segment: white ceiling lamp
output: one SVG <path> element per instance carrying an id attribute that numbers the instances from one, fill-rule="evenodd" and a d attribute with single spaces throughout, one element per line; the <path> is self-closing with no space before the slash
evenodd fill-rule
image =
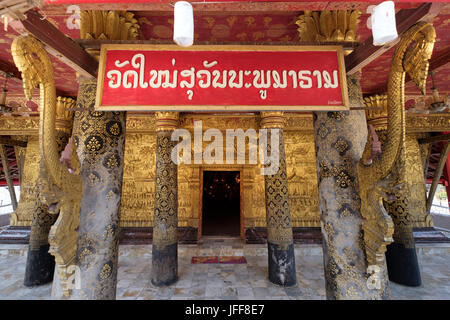
<path id="1" fill-rule="evenodd" d="M 174 10 L 174 31 L 173 38 L 174 42 L 180 46 L 184 47 L 188 47 L 193 44 L 194 32 L 193 9 L 191 3 L 184 1 L 179 1 L 175 3 Z"/>
<path id="2" fill-rule="evenodd" d="M 367 13 L 371 13 L 371 17 L 367 20 L 367 26 L 372 29 L 373 41 L 373 45 L 380 46 L 397 39 L 398 35 L 396 26 L 394 1 L 385 1 L 376 6 L 369 6 L 367 9 Z"/>

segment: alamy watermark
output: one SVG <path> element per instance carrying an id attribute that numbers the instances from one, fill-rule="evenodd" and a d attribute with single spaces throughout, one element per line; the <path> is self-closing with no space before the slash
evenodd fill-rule
<path id="1" fill-rule="evenodd" d="M 263 166 L 260 171 L 262 175 L 273 175 L 277 173 L 279 169 L 280 153 L 280 129 L 260 129 L 258 133 L 255 129 L 225 129 L 225 141 L 221 130 L 213 128 L 208 129 L 203 132 L 202 127 L 202 121 L 194 121 L 194 136 L 192 141 L 191 133 L 186 129 L 177 129 L 172 133 L 171 140 L 179 142 L 173 149 L 171 155 L 172 161 L 177 165 L 181 163 L 188 164 L 246 164 L 247 159 L 249 164 L 258 164 L 258 153 L 260 162 Z M 246 155 L 246 141 L 248 141 L 248 158 Z M 210 142 L 210 143 L 203 148 L 203 142 Z"/>
<path id="2" fill-rule="evenodd" d="M 367 280 L 366 282 L 368 289 L 377 289 L 377 290 L 381 289 L 381 269 L 379 266 L 375 265 L 369 265 L 367 269 L 367 273 L 370 275 Z"/>
<path id="3" fill-rule="evenodd" d="M 72 30 L 75 29 L 80 29 L 80 7 L 76 5 L 71 5 L 67 7 L 66 13 L 70 15 L 66 22 L 66 24 L 67 28 Z"/>
<path id="4" fill-rule="evenodd" d="M 67 272 L 72 275 L 70 275 L 67 280 L 66 287 L 69 289 L 81 289 L 81 272 L 79 266 L 75 265 L 72 264 L 67 267 Z"/>

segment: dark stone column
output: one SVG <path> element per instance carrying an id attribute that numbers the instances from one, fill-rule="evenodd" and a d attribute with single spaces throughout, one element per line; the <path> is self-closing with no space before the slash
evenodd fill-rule
<path id="1" fill-rule="evenodd" d="M 77 103 L 77 108 L 91 109 L 89 111 L 76 111 L 74 123 L 74 140 L 79 158 L 83 187 L 80 215 L 80 220 L 76 259 L 80 277 L 80 289 L 73 289 L 72 299 L 115 299 L 116 293 L 118 262 L 119 226 L 124 154 L 126 112 L 101 112 L 93 111 L 96 93 L 96 79 L 80 81 Z"/>
<path id="2" fill-rule="evenodd" d="M 46 207 L 36 198 L 36 205 L 34 208 L 33 218 L 31 226 L 29 245 L 27 257 L 24 281 L 24 286 L 32 286 L 45 284 L 51 282 L 53 279 L 55 264 L 55 257 L 49 253 L 48 235 L 51 227 L 59 216 L 49 214 Z"/>
<path id="3" fill-rule="evenodd" d="M 279 167 L 275 174 L 265 174 L 265 198 L 266 210 L 267 230 L 269 279 L 272 283 L 284 286 L 292 286 L 296 284 L 296 273 L 294 248 L 289 204 L 284 142 L 283 130 L 284 124 L 283 112 L 261 112 L 261 129 L 267 129 L 267 154 L 270 158 L 273 152 L 277 152 L 279 159 Z M 272 130 L 278 131 L 279 137 L 278 150 L 272 146 L 271 141 Z"/>
<path id="4" fill-rule="evenodd" d="M 314 123 L 319 194 L 319 202 L 321 213 L 321 223 L 323 239 L 323 254 L 327 299 L 383 299 L 388 297 L 389 293 L 385 265 L 378 275 L 378 286 L 372 286 L 367 271 L 368 265 L 366 259 L 363 238 L 361 208 L 357 171 L 357 165 L 362 155 L 367 139 L 367 130 L 365 112 L 361 111 L 329 112 L 315 112 L 314 117 Z M 358 77 L 354 75 L 347 78 L 351 106 L 361 106 L 363 102 Z"/>
<path id="5" fill-rule="evenodd" d="M 171 152 L 177 142 L 171 140 L 171 135 L 178 125 L 178 113 L 174 112 L 156 112 L 156 133 L 157 137 L 156 146 L 156 163 L 155 186 L 154 219 L 152 250 L 152 266 L 151 281 L 154 286 L 165 286 L 173 284 L 177 281 L 178 261 L 177 257 L 178 239 L 177 231 L 178 223 L 177 215 L 178 211 L 177 165 L 171 160 Z"/>

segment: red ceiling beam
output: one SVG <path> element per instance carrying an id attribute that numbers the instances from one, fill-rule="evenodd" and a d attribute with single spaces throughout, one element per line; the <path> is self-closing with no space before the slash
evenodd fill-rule
<path id="1" fill-rule="evenodd" d="M 0 70 L 1 72 L 9 75 L 17 79 L 21 80 L 21 74 L 19 70 L 12 64 L 11 63 L 0 60 Z"/>
<path id="2" fill-rule="evenodd" d="M 66 36 L 46 19 L 41 16 L 36 10 L 30 10 L 25 13 L 26 19 L 20 21 L 27 31 L 46 45 L 46 48 L 50 53 L 63 62 L 84 75 L 96 77 L 98 65 L 97 61 L 84 50 L 84 49 L 71 39 Z"/>
<path id="3" fill-rule="evenodd" d="M 352 53 L 345 57 L 345 61 L 347 74 L 351 74 L 357 72 L 380 56 L 385 52 L 395 45 L 398 41 L 387 44 L 383 46 L 373 46 L 373 37 L 371 36 L 356 49 Z M 442 3 L 425 3 L 414 9 L 403 9 L 397 12 L 396 17 L 397 32 L 400 35 L 410 28 L 412 26 L 419 21 L 426 21 L 434 17 L 439 14 L 439 12 L 443 5 Z"/>
<path id="4" fill-rule="evenodd" d="M 429 68 L 430 71 L 435 70 L 442 66 L 446 64 L 450 61 L 450 47 L 445 50 L 445 51 L 441 53 L 437 56 L 432 58 L 430 61 Z"/>

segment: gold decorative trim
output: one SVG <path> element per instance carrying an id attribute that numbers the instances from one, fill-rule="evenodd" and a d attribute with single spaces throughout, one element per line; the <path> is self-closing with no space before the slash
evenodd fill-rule
<path id="1" fill-rule="evenodd" d="M 138 20 L 135 18 L 133 13 L 126 11 L 111 11 L 89 10 L 88 11 L 82 10 L 80 13 L 80 39 L 96 39 L 103 40 L 101 39 L 118 40 L 136 40 L 139 36 L 139 27 Z"/>
<path id="2" fill-rule="evenodd" d="M 415 113 L 406 113 L 406 129 L 407 133 L 432 132 L 439 132 L 450 131 L 450 113 L 423 114 Z"/>
<path id="3" fill-rule="evenodd" d="M 377 95 L 367 96 L 369 97 L 364 97 L 364 106 L 372 109 L 366 111 L 366 116 L 368 125 L 373 125 L 376 130 L 387 129 L 387 122 L 388 116 L 387 118 L 388 110 L 387 112 L 388 105 L 387 98 L 387 94 Z"/>
<path id="4" fill-rule="evenodd" d="M 333 10 L 315 11 L 305 10 L 304 13 L 299 16 L 296 22 L 299 34 L 301 40 L 307 42 L 339 42 L 343 41 L 350 42 L 355 42 L 359 41 L 359 36 L 356 34 L 359 22 L 359 18 L 361 14 L 360 10 Z"/>
<path id="5" fill-rule="evenodd" d="M 156 112 L 155 115 L 155 126 L 156 132 L 167 131 L 171 131 L 175 130 L 178 126 L 179 118 L 179 113 L 177 112 Z"/>
<path id="6" fill-rule="evenodd" d="M 65 132 L 70 133 L 72 128 L 73 120 L 73 116 L 74 112 L 67 109 L 75 108 L 76 104 L 75 100 L 69 97 L 63 97 L 59 96 L 56 100 L 56 115 L 55 126 L 56 130 Z"/>

